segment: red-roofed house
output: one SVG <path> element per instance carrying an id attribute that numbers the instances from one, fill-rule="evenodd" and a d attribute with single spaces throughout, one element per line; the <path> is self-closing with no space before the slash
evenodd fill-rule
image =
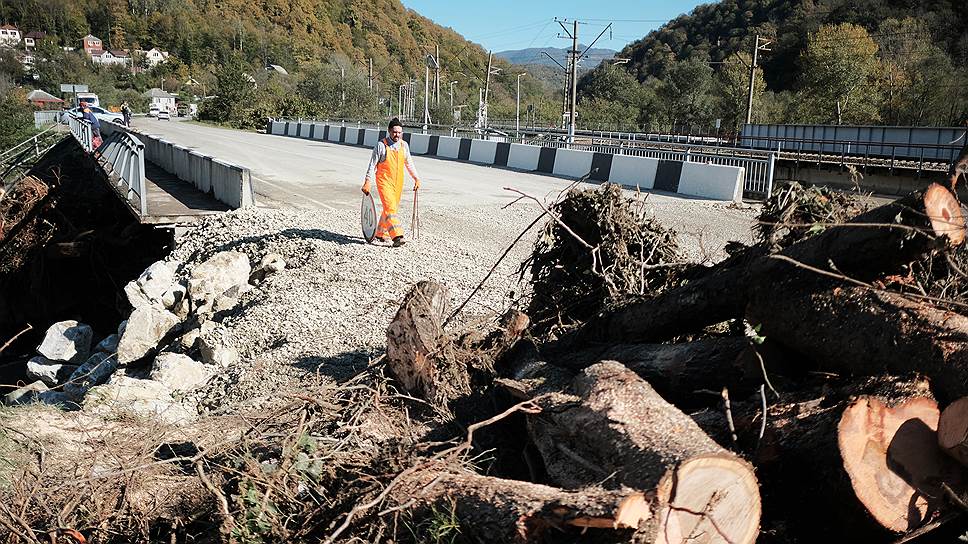
<path id="1" fill-rule="evenodd" d="M 86 54 L 91 55 L 95 52 L 101 52 L 103 49 L 103 44 L 101 40 L 89 34 L 85 36 L 82 40 L 82 47 Z"/>

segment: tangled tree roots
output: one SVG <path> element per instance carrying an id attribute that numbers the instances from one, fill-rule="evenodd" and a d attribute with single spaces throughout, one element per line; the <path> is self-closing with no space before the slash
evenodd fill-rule
<path id="1" fill-rule="evenodd" d="M 586 320 L 601 310 L 607 303 L 631 294 L 657 294 L 677 284 L 677 269 L 682 266 L 682 259 L 675 232 L 664 227 L 644 211 L 644 201 L 626 197 L 619 186 L 606 183 L 599 188 L 588 190 L 573 189 L 550 210 L 558 218 L 549 221 L 540 235 L 530 259 L 523 264 L 522 273 L 530 266 L 533 295 L 527 313 L 533 320 L 532 332 L 536 334 L 555 333 Z"/>
<path id="2" fill-rule="evenodd" d="M 854 193 L 835 191 L 825 187 L 804 187 L 795 182 L 778 187 L 764 204 L 753 233 L 756 242 L 767 244 L 775 251 L 783 249 L 811 235 L 823 230 L 825 224 L 843 223 L 871 208 L 873 203 L 865 196 Z"/>

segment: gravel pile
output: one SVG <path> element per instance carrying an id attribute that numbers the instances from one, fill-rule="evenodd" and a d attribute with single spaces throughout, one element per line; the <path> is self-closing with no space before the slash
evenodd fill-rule
<path id="1" fill-rule="evenodd" d="M 420 279 L 436 279 L 451 288 L 452 308 L 464 301 L 510 243 L 541 212 L 536 206 L 520 203 L 508 209 L 452 208 L 422 211 L 420 237 L 401 248 L 365 244 L 359 234 L 359 217 L 356 211 L 246 209 L 215 216 L 191 228 L 179 238 L 172 258 L 185 264 L 182 274 L 219 251 L 233 250 L 245 253 L 255 265 L 270 252 L 282 255 L 288 266 L 240 297 L 240 303 L 223 320 L 242 358 L 211 381 L 200 398 L 202 407 L 215 412 L 245 408 L 265 408 L 279 403 L 281 396 L 309 389 L 321 380 L 344 379 L 363 368 L 384 351 L 386 328 L 407 291 Z M 652 195 L 648 202 L 661 222 L 679 231 L 682 246 L 690 259 L 721 259 L 721 249 L 727 240 L 750 241 L 749 226 L 756 210 Z M 517 268 L 530 252 L 539 228 L 533 229 L 502 262 L 483 289 L 476 295 L 456 324 L 501 312 L 521 296 L 524 286 L 518 282 Z M 400 214 L 409 219 L 409 210 L 403 208 Z"/>

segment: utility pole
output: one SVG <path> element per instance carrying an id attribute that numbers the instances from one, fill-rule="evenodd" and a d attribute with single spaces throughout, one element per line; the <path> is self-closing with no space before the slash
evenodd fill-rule
<path id="1" fill-rule="evenodd" d="M 449 83 L 450 87 L 450 108 L 452 115 L 453 113 L 454 108 L 453 99 L 453 85 L 459 81 L 454 80 Z"/>
<path id="2" fill-rule="evenodd" d="M 521 76 L 527 75 L 527 73 L 520 73 L 516 75 L 517 82 L 516 105 L 516 126 L 515 139 L 519 138 L 520 124 L 520 80 Z"/>
<path id="3" fill-rule="evenodd" d="M 746 118 L 746 124 L 751 124 L 752 120 L 753 101 L 754 97 L 756 68 L 758 64 L 758 53 L 760 50 L 765 51 L 772 51 L 766 47 L 773 42 L 756 35 L 753 51 L 752 62 L 750 65 L 750 71 L 749 88 L 747 109 Z"/>
<path id="4" fill-rule="evenodd" d="M 342 109 L 344 107 L 345 97 L 345 85 L 344 81 L 345 77 L 345 71 L 344 67 L 340 64 L 341 84 L 340 88 L 341 90 L 341 100 L 340 105 Z"/>
<path id="5" fill-rule="evenodd" d="M 485 86 L 483 93 L 480 98 L 480 102 L 478 118 L 478 124 L 482 129 L 487 127 L 487 107 L 490 77 L 492 70 L 492 52 L 489 51 L 488 56 L 488 62 L 486 71 Z"/>
<path id="6" fill-rule="evenodd" d="M 369 57 L 368 85 L 368 89 L 372 90 L 373 88 L 373 59 Z"/>
<path id="7" fill-rule="evenodd" d="M 439 44 L 435 44 L 435 54 L 434 58 L 435 64 L 435 78 L 434 85 L 435 83 L 434 92 L 435 106 L 439 106 L 440 78 L 440 65 Z"/>
<path id="8" fill-rule="evenodd" d="M 429 107 L 429 94 L 430 88 L 429 84 L 430 70 L 430 66 L 429 59 L 425 59 L 428 60 L 425 67 L 425 83 L 424 104 L 423 127 L 423 133 L 426 134 L 430 122 Z"/>
<path id="9" fill-rule="evenodd" d="M 572 31 L 570 32 L 563 22 L 555 19 L 562 28 L 567 36 L 572 39 L 570 75 L 569 123 L 567 140 L 569 144 L 573 143 L 576 129 L 577 105 L 577 72 L 578 64 L 585 56 L 591 48 L 611 27 L 611 23 L 607 25 L 589 46 L 580 54 L 578 52 L 578 20 L 573 20 Z"/>

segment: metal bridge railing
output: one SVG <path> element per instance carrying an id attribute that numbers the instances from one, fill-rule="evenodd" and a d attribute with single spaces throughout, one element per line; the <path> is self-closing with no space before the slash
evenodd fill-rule
<path id="1" fill-rule="evenodd" d="M 0 180 L 5 186 L 15 182 L 30 169 L 36 161 L 61 140 L 57 125 L 53 126 L 27 139 L 13 147 L 0 153 Z"/>
<path id="2" fill-rule="evenodd" d="M 68 115 L 68 122 L 71 133 L 85 151 L 89 153 L 93 151 L 93 133 L 91 124 L 88 121 Z"/>
<path id="3" fill-rule="evenodd" d="M 758 151 L 750 153 L 746 150 L 742 150 L 685 144 L 662 144 L 658 142 L 636 142 L 634 146 L 624 145 L 575 143 L 569 144 L 563 141 L 536 138 L 532 139 L 525 138 L 522 143 L 538 146 L 569 149 L 659 159 L 740 167 L 745 168 L 744 193 L 750 196 L 764 196 L 768 198 L 772 191 L 776 157 L 775 153 Z"/>
<path id="4" fill-rule="evenodd" d="M 133 135 L 123 130 L 113 130 L 98 149 L 100 154 L 99 161 L 107 173 L 117 175 L 117 189 L 123 192 L 133 208 L 139 211 L 142 216 L 147 215 L 148 209 L 145 174 L 145 146 L 143 142 Z"/>

